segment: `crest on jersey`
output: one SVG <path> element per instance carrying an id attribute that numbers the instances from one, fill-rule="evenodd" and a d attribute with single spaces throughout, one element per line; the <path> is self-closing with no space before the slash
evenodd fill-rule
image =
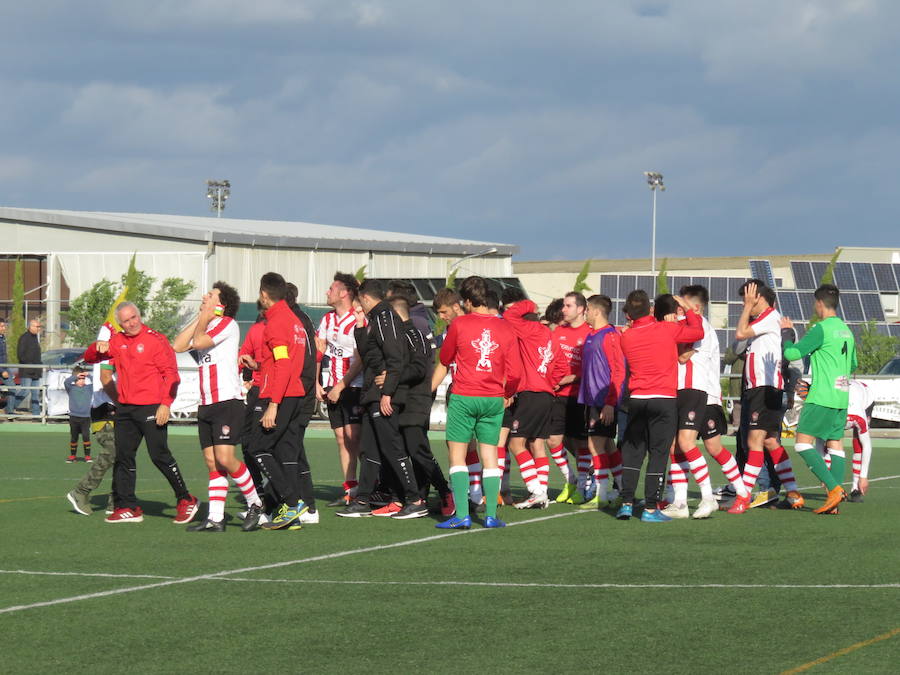
<path id="1" fill-rule="evenodd" d="M 138 343 L 136 347 L 137 352 L 139 353 L 143 353 L 144 351 L 144 347 L 143 343 Z"/>
<path id="2" fill-rule="evenodd" d="M 471 346 L 479 352 L 479 359 L 476 365 L 476 371 L 483 372 L 492 372 L 492 366 L 491 355 L 498 349 L 500 345 L 492 340 L 490 329 L 483 329 L 480 339 L 471 341 Z"/>
<path id="3" fill-rule="evenodd" d="M 751 416 L 751 418 L 753 422 L 757 422 L 759 418 L 760 415 L 759 412 L 753 412 Z"/>
<path id="4" fill-rule="evenodd" d="M 514 420 L 511 428 L 513 432 L 514 431 L 517 431 L 519 428 L 520 424 L 518 420 Z"/>
<path id="5" fill-rule="evenodd" d="M 713 429 L 715 428 L 716 424 L 715 425 L 715 420 L 711 419 L 707 420 L 708 428 Z"/>
<path id="6" fill-rule="evenodd" d="M 536 371 L 542 375 L 546 375 L 548 367 L 553 357 L 552 345 L 552 341 L 548 341 L 547 346 L 538 348 L 538 353 L 542 360 Z"/>

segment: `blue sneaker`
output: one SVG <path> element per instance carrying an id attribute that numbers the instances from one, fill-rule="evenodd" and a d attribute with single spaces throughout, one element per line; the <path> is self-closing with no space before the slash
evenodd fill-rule
<path id="1" fill-rule="evenodd" d="M 631 518 L 633 514 L 633 508 L 631 504 L 622 504 L 618 510 L 616 514 L 616 518 L 620 520 L 627 520 Z"/>
<path id="2" fill-rule="evenodd" d="M 455 516 L 447 520 L 436 524 L 435 527 L 439 529 L 470 529 L 472 525 L 472 521 L 471 516 L 467 516 L 464 518 L 460 518 Z"/>
<path id="3" fill-rule="evenodd" d="M 500 520 L 494 516 L 486 516 L 484 520 L 484 528 L 501 528 L 506 527 L 506 523 Z"/>
<path id="4" fill-rule="evenodd" d="M 286 528 L 290 526 L 297 521 L 300 515 L 295 507 L 282 504 L 279 508 L 275 516 L 268 522 L 260 525 L 261 529 L 268 530 L 274 530 Z"/>
<path id="5" fill-rule="evenodd" d="M 668 522 L 673 519 L 664 514 L 658 509 L 651 512 L 645 510 L 642 512 L 641 519 L 642 522 L 656 523 L 661 522 Z"/>

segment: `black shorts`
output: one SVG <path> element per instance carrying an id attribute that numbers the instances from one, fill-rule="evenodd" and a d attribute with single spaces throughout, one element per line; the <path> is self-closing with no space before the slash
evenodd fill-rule
<path id="1" fill-rule="evenodd" d="M 361 389 L 357 387 L 349 387 L 344 389 L 341 393 L 337 403 L 333 404 L 329 401 L 327 404 L 328 415 L 331 428 L 334 429 L 350 425 L 360 425 L 362 421 L 363 408 L 360 403 L 361 393 Z"/>
<path id="2" fill-rule="evenodd" d="M 247 408 L 242 400 L 234 399 L 211 404 L 198 406 L 198 430 L 201 447 L 205 448 L 217 445 L 236 445 L 241 442 Z"/>
<path id="3" fill-rule="evenodd" d="M 722 435 L 726 435 L 728 428 L 726 417 L 722 406 L 718 404 L 706 405 L 705 418 L 699 436 L 704 441 L 712 439 Z"/>
<path id="4" fill-rule="evenodd" d="M 682 389 L 677 391 L 678 429 L 701 431 L 705 416 L 708 396 L 705 391 L 694 389 Z"/>
<path id="5" fill-rule="evenodd" d="M 617 422 L 618 412 L 614 411 L 612 423 L 605 425 L 600 422 L 600 415 L 601 409 L 591 406 L 585 408 L 584 417 L 584 434 L 589 437 L 595 437 L 616 438 L 617 432 Z"/>
<path id="6" fill-rule="evenodd" d="M 567 397 L 554 397 L 554 403 L 551 415 L 550 430 L 550 436 L 564 435 L 571 438 L 582 439 L 586 438 L 585 429 L 585 406 L 577 401 L 577 395 Z"/>
<path id="7" fill-rule="evenodd" d="M 551 416 L 555 397 L 551 393 L 525 391 L 517 395 L 515 406 L 511 409 L 512 421 L 510 428 L 510 435 L 530 439 L 534 438 L 545 439 L 549 438 Z"/>
<path id="8" fill-rule="evenodd" d="M 783 390 L 770 386 L 762 386 L 746 390 L 742 400 L 747 409 L 748 430 L 763 430 L 772 434 L 777 434 L 781 431 L 783 416 Z"/>
<path id="9" fill-rule="evenodd" d="M 511 429 L 513 422 L 513 416 L 512 412 L 516 404 L 516 398 L 514 398 L 509 406 L 505 407 L 501 427 L 507 429 Z"/>

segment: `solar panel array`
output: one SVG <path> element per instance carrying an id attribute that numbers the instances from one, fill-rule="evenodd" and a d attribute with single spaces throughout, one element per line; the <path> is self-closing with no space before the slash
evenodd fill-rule
<path id="1" fill-rule="evenodd" d="M 761 280 L 772 289 L 776 288 L 775 277 L 769 260 L 750 260 L 749 263 L 751 275 L 753 277 Z"/>

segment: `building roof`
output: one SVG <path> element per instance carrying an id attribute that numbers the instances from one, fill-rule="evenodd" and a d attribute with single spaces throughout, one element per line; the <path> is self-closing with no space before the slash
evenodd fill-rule
<path id="1" fill-rule="evenodd" d="M 301 222 L 256 220 L 155 214 L 142 214 L 72 211 L 0 207 L 0 221 L 6 221 L 47 226 L 103 231 L 182 240 L 269 247 L 360 251 L 366 250 L 419 253 L 439 253 L 465 255 L 480 253 L 490 248 L 497 248 L 496 255 L 512 255 L 518 251 L 518 247 L 510 244 L 466 240 Z"/>
<path id="2" fill-rule="evenodd" d="M 790 261 L 814 261 L 829 260 L 834 252 L 816 254 L 768 255 L 758 255 L 718 257 L 668 257 L 666 267 L 668 272 L 699 269 L 708 270 L 726 270 L 746 267 L 749 260 L 769 260 L 774 267 L 788 266 Z M 513 266 L 515 274 L 544 273 L 556 272 L 563 273 L 579 273 L 587 260 L 554 261 L 514 261 Z M 633 258 L 629 259 L 590 259 L 589 272 L 596 273 L 634 272 L 638 270 L 650 270 L 650 258 Z M 657 270 L 661 267 L 663 259 L 657 257 Z"/>

